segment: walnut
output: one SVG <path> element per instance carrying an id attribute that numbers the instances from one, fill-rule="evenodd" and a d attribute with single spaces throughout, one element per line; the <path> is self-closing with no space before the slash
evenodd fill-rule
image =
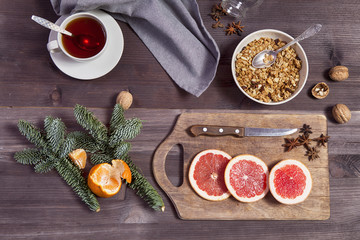
<path id="1" fill-rule="evenodd" d="M 116 103 L 121 105 L 124 110 L 125 110 L 129 109 L 132 104 L 133 100 L 133 97 L 131 93 L 127 91 L 121 91 L 118 95 L 116 101 Z"/>
<path id="2" fill-rule="evenodd" d="M 323 82 L 316 84 L 312 89 L 312 94 L 315 98 L 322 99 L 326 97 L 329 93 L 329 88 L 327 84 Z"/>
<path id="3" fill-rule="evenodd" d="M 347 106 L 343 104 L 337 104 L 333 107 L 332 112 L 334 118 L 337 122 L 342 124 L 348 122 L 351 118 L 351 112 Z"/>
<path id="4" fill-rule="evenodd" d="M 348 68 L 344 66 L 336 66 L 332 68 L 331 68 L 329 72 L 329 75 L 332 80 L 337 81 L 342 81 L 346 80 L 349 76 Z"/>

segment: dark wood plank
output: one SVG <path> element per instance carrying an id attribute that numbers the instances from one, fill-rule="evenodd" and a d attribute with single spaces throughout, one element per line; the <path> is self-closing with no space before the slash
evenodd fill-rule
<path id="1" fill-rule="evenodd" d="M 307 54 L 310 66 L 309 78 L 304 90 L 292 101 L 286 104 L 272 107 L 271 109 L 322 110 L 341 102 L 348 105 L 351 110 L 359 110 L 359 100 L 357 77 L 360 72 L 357 49 L 360 40 L 358 23 L 360 6 L 356 1 L 300 1 L 264 1 L 260 8 L 248 11 L 247 17 L 244 21 L 245 31 L 242 36 L 225 36 L 223 29 L 211 29 L 213 21 L 208 15 L 212 5 L 219 1 L 198 1 L 204 24 L 218 44 L 221 54 L 220 62 L 215 79 L 207 91 L 198 99 L 177 87 L 137 36 L 126 23 L 118 22 L 124 33 L 125 45 L 123 56 L 116 68 L 107 75 L 92 81 L 79 81 L 64 75 L 53 64 L 45 47 L 49 32 L 31 21 L 29 16 L 36 14 L 53 21 L 57 19 L 48 1 L 22 0 L 0 1 L 0 15 L 2 19 L 0 34 L 2 42 L 0 46 L 0 84 L 1 88 L 0 105 L 5 106 L 54 106 L 71 107 L 78 103 L 93 107 L 112 107 L 116 94 L 123 89 L 129 89 L 135 96 L 134 107 L 149 108 L 182 108 L 199 109 L 203 108 L 260 110 L 269 108 L 253 102 L 245 97 L 236 86 L 231 76 L 230 65 L 231 56 L 238 42 L 248 34 L 259 29 L 272 28 L 284 31 L 293 36 L 298 35 L 312 23 L 318 22 L 324 25 L 323 30 L 316 36 L 301 43 Z M 330 81 L 326 74 L 330 67 L 340 62 L 350 68 L 350 78 L 342 83 Z M 324 100 L 317 100 L 310 96 L 310 89 L 319 81 L 325 81 L 330 87 L 330 95 Z M 54 101 L 50 95 L 56 88 L 61 94 L 60 100 Z"/>
<path id="2" fill-rule="evenodd" d="M 337 155 L 337 146 L 342 144 L 346 145 L 352 142 L 360 142 L 360 134 L 352 135 L 350 139 L 337 138 L 347 129 L 346 125 L 339 125 L 329 122 L 328 129 L 331 139 L 329 146 L 330 172 L 330 219 L 325 221 L 205 221 L 184 221 L 177 218 L 175 210 L 171 202 L 156 184 L 151 171 L 151 164 L 154 151 L 159 144 L 170 132 L 178 115 L 184 112 L 219 112 L 219 110 L 202 110 L 130 109 L 125 116 L 130 117 L 136 116 L 144 120 L 144 126 L 141 134 L 134 140 L 131 155 L 133 160 L 142 170 L 144 174 L 157 189 L 164 198 L 166 209 L 164 213 L 152 211 L 132 190 L 127 189 L 125 201 L 119 201 L 115 198 L 105 199 L 100 199 L 102 210 L 98 213 L 90 212 L 56 174 L 52 172 L 47 174 L 35 174 L 31 167 L 17 164 L 13 158 L 14 152 L 30 146 L 24 138 L 17 132 L 16 125 L 17 119 L 25 119 L 41 126 L 43 118 L 48 115 L 58 116 L 62 118 L 70 130 L 78 129 L 73 116 L 71 108 L 0 108 L 0 127 L 2 131 L 0 138 L 0 161 L 2 165 L 0 173 L 2 183 L 0 199 L 0 239 L 62 239 L 66 238 L 85 239 L 94 238 L 117 239 L 121 236 L 133 239 L 176 239 L 185 237 L 191 239 L 208 238 L 214 236 L 220 236 L 230 239 L 277 239 L 281 238 L 306 239 L 356 239 L 360 230 L 358 222 L 360 205 L 359 176 L 355 174 L 347 175 L 336 174 L 337 168 L 341 167 L 344 171 L 348 168 L 340 165 L 348 166 L 347 159 L 358 159 L 360 155 L 357 145 L 349 145 L 347 153 L 341 156 Z M 104 122 L 108 121 L 112 109 L 90 109 Z M 177 167 L 168 167 L 167 174 L 171 177 L 177 178 L 178 171 Z M 360 126 L 351 125 L 350 129 L 354 132 L 360 131 Z M 221 112 L 237 112 L 250 113 L 253 111 L 241 111 L 221 110 Z M 357 120 L 360 116 L 360 112 L 354 112 L 353 117 Z M 175 148 L 172 158 L 180 150 Z M 272 111 L 272 113 L 284 113 L 284 111 Z M 295 111 L 299 114 L 310 112 Z M 269 113 L 269 111 L 259 111 L 259 113 Z M 320 112 L 311 112 L 316 115 Z"/>

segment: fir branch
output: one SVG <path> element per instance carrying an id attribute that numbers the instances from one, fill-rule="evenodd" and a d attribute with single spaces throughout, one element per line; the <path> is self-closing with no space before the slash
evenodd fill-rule
<path id="1" fill-rule="evenodd" d="M 67 136 L 67 139 L 72 139 L 72 140 L 74 143 L 73 149 L 83 148 L 86 151 L 92 153 L 94 153 L 104 148 L 103 144 L 98 144 L 91 136 L 86 133 L 77 131 L 74 132 L 70 132 Z"/>
<path id="2" fill-rule="evenodd" d="M 43 135 L 41 134 L 40 130 L 30 123 L 24 120 L 19 120 L 18 124 L 18 128 L 21 134 L 27 138 L 31 143 L 35 144 L 36 147 L 41 148 L 47 148 L 47 144 L 45 139 Z"/>
<path id="3" fill-rule="evenodd" d="M 128 142 L 122 142 L 116 146 L 114 150 L 114 156 L 116 156 L 116 158 L 121 159 L 126 158 L 127 155 L 131 148 L 131 144 Z"/>
<path id="4" fill-rule="evenodd" d="M 34 165 L 41 161 L 41 160 L 45 160 L 44 155 L 37 149 L 25 149 L 21 151 L 15 153 L 14 157 L 17 162 L 22 164 L 29 165 Z"/>
<path id="5" fill-rule="evenodd" d="M 66 128 L 64 123 L 58 118 L 54 118 L 50 116 L 49 116 L 45 118 L 44 123 L 44 127 L 46 134 L 47 139 L 50 146 L 52 150 L 55 154 L 59 152 L 60 147 L 63 143 L 65 140 L 65 134 Z"/>
<path id="6" fill-rule="evenodd" d="M 34 167 L 35 172 L 38 173 L 46 173 L 52 170 L 55 166 L 55 161 L 49 158 L 47 158 L 43 161 L 41 161 L 37 163 Z"/>
<path id="7" fill-rule="evenodd" d="M 90 156 L 90 162 L 94 165 L 102 163 L 111 163 L 111 162 L 113 159 L 110 155 L 101 153 L 95 153 Z"/>
<path id="8" fill-rule="evenodd" d="M 160 195 L 144 176 L 140 173 L 139 169 L 136 166 L 131 160 L 129 156 L 128 157 L 121 159 L 123 160 L 127 163 L 131 171 L 132 177 L 132 182 L 128 184 L 131 189 L 135 190 L 137 195 L 144 199 L 150 207 L 158 211 L 164 211 L 165 207 L 164 203 Z"/>
<path id="9" fill-rule="evenodd" d="M 84 178 L 81 174 L 81 170 L 75 166 L 69 159 L 65 157 L 75 145 L 75 139 L 70 136 L 70 139 L 65 139 L 65 135 L 66 128 L 62 121 L 48 116 L 45 120 L 45 131 L 47 134 L 47 138 L 43 136 L 39 129 L 24 120 L 20 120 L 18 124 L 19 130 L 28 140 L 36 145 L 36 146 L 42 150 L 32 149 L 26 149 L 23 151 L 16 153 L 14 157 L 19 162 L 25 164 L 33 164 L 34 165 L 35 172 L 44 173 L 56 168 L 59 175 L 68 183 L 84 202 L 88 205 L 91 210 L 96 211 L 100 210 L 99 204 L 94 194 L 90 190 Z M 62 155 L 62 159 L 58 157 Z"/>
<path id="10" fill-rule="evenodd" d="M 139 134 L 142 127 L 142 122 L 140 119 L 136 118 L 131 118 L 133 119 L 126 120 L 126 121 L 125 125 L 118 126 L 112 133 L 109 140 L 109 145 L 113 147 L 119 143 L 125 140 L 133 139 L 134 138 Z"/>
<path id="11" fill-rule="evenodd" d="M 132 174 L 132 183 L 129 184 L 129 187 L 135 190 L 137 195 L 144 199 L 152 209 L 164 211 L 164 204 L 160 195 L 149 182 L 140 172 L 138 168 L 132 162 L 130 158 L 127 154 L 130 148 L 131 144 L 124 141 L 134 138 L 139 134 L 142 126 L 142 121 L 137 118 L 133 118 L 127 121 L 124 117 L 124 111 L 119 105 L 115 105 L 110 124 L 110 136 L 109 140 L 101 153 L 92 154 L 91 158 L 93 163 L 109 162 L 112 158 L 124 160 L 129 166 Z M 77 105 L 75 108 L 74 112 L 77 116 L 76 117 L 81 126 L 88 130 L 93 137 L 98 140 L 97 135 L 93 132 L 97 132 L 100 124 L 93 114 L 88 112 L 84 107 Z M 106 141 L 102 141 L 103 144 Z"/>
<path id="12" fill-rule="evenodd" d="M 112 135 L 113 131 L 119 126 L 125 125 L 126 121 L 125 117 L 124 116 L 124 110 L 120 104 L 116 104 L 112 113 L 112 116 L 110 122 L 110 135 Z"/>
<path id="13" fill-rule="evenodd" d="M 107 142 L 108 140 L 108 131 L 105 125 L 96 118 L 92 112 L 91 112 L 86 108 L 82 106 L 77 104 L 74 109 L 74 115 L 77 121 L 82 127 L 88 131 L 90 135 L 92 135 L 97 142 Z"/>
<path id="14" fill-rule="evenodd" d="M 59 157 L 62 158 L 67 157 L 69 153 L 76 149 L 76 142 L 74 138 L 68 137 L 67 137 L 63 143 L 61 148 L 60 149 Z"/>
<path id="15" fill-rule="evenodd" d="M 82 175 L 81 174 L 81 170 L 74 165 L 67 158 L 63 158 L 59 160 L 58 164 L 55 166 L 58 173 L 65 181 L 67 184 L 71 186 L 73 190 L 92 211 L 96 211 L 96 212 L 100 211 L 100 206 L 95 196 L 88 187 L 86 181 Z"/>

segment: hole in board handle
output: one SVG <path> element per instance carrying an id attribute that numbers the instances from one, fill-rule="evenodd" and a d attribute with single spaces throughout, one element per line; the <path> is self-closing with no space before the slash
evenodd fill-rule
<path id="1" fill-rule="evenodd" d="M 184 172 L 184 153 L 182 145 L 178 144 L 175 144 L 168 153 L 166 157 L 165 164 L 165 172 L 169 180 L 175 187 L 179 187 L 183 184 Z"/>

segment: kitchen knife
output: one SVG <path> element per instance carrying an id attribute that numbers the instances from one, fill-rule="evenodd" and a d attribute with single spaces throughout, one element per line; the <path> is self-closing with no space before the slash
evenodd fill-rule
<path id="1" fill-rule="evenodd" d="M 240 127 L 224 126 L 202 125 L 194 125 L 190 127 L 190 131 L 195 137 L 200 135 L 219 136 L 229 135 L 233 135 L 237 137 L 254 136 L 282 136 L 289 135 L 294 133 L 299 129 L 295 128 L 290 129 L 270 128 L 248 128 Z"/>

